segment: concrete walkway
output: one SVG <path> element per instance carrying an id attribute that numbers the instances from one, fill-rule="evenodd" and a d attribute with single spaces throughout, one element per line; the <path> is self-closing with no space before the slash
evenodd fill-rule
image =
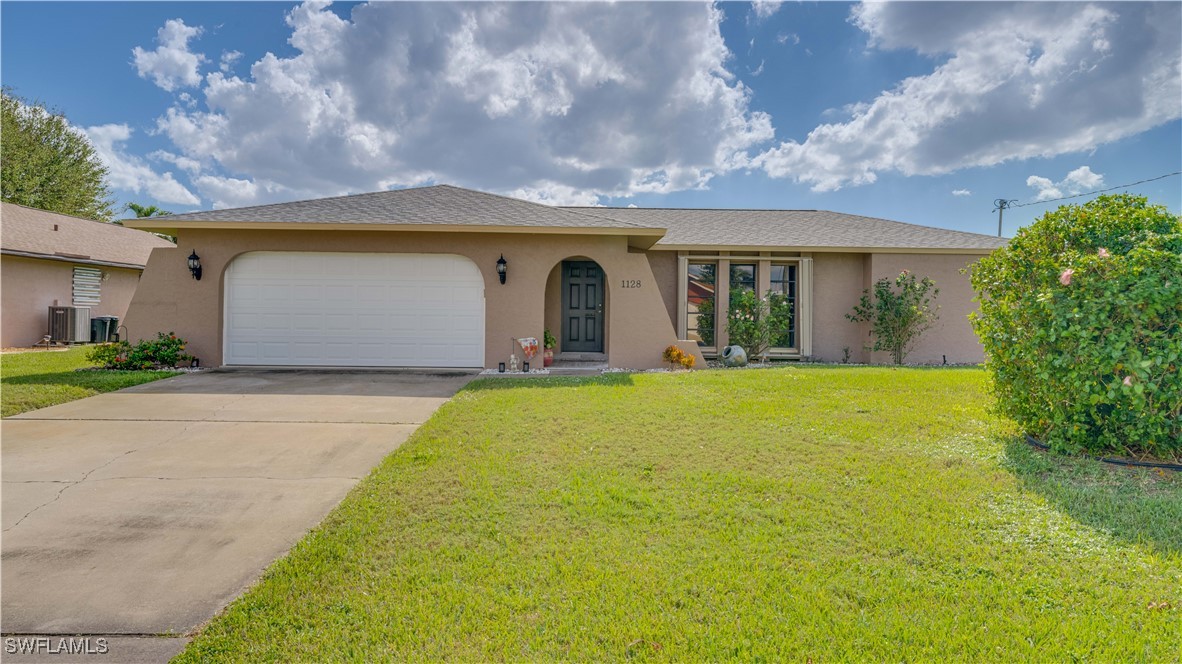
<path id="1" fill-rule="evenodd" d="M 380 372 L 209 372 L 178 377 L 35 411 L 2 421 L 2 630 L 5 635 L 87 635 L 108 637 L 108 654 L 85 656 L 86 661 L 161 661 L 182 649 L 188 635 L 256 581 L 263 570 L 324 518 L 349 490 L 473 376 L 461 374 L 434 376 Z M 37 661 L 64 661 L 79 657 L 43 657 Z M 22 657 L 5 652 L 5 661 L 20 662 Z"/>

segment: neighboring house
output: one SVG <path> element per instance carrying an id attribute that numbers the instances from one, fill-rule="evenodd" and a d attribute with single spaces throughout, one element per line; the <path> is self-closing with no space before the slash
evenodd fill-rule
<path id="1" fill-rule="evenodd" d="M 0 329 L 0 342 L 4 347 L 27 346 L 40 342 L 48 329 L 48 311 L 50 306 L 77 306 L 90 308 L 90 315 L 124 317 L 149 256 L 154 248 L 176 248 L 172 243 L 153 234 L 112 224 L 35 209 L 9 203 L 0 203 Z"/>
<path id="2" fill-rule="evenodd" d="M 178 248 L 154 251 L 127 318 L 132 339 L 174 329 L 206 366 L 377 366 L 494 368 L 520 352 L 513 339 L 537 337 L 548 327 L 559 340 L 558 359 L 599 360 L 615 368 L 661 367 L 661 351 L 674 342 L 707 358 L 726 346 L 725 315 L 728 292 L 738 287 L 787 292 L 796 304 L 793 329 L 783 332 L 774 356 L 840 361 L 847 347 L 852 361 L 888 361 L 887 355 L 867 353 L 868 327 L 844 318 L 875 279 L 895 276 L 904 268 L 933 278 L 940 288 L 941 322 L 924 336 L 909 361 L 928 363 L 980 362 L 983 353 L 966 317 L 974 307 L 968 278 L 961 270 L 1005 241 L 994 237 L 821 211 L 560 208 L 445 185 L 128 221 L 130 226 L 178 235 Z M 198 255 L 203 277 L 194 280 L 185 262 L 193 254 Z M 505 260 L 504 284 L 498 277 L 498 260 Z"/>

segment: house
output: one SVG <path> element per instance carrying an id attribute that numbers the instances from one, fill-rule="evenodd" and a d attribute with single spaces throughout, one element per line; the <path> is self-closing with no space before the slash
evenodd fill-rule
<path id="1" fill-rule="evenodd" d="M 153 234 L 117 225 L 50 212 L 9 203 L 0 203 L 0 287 L 2 291 L 0 306 L 0 343 L 5 347 L 27 346 L 40 342 L 48 330 L 48 311 L 51 306 L 89 307 L 91 317 L 108 316 L 124 317 L 152 249 L 175 247 L 172 243 Z"/>
<path id="2" fill-rule="evenodd" d="M 960 270 L 1005 242 L 1000 238 L 825 211 L 607 208 L 554 207 L 446 185 L 128 221 L 133 227 L 178 235 L 178 247 L 154 250 L 126 321 L 133 339 L 173 329 L 206 366 L 458 367 L 493 368 L 522 352 L 514 339 L 537 337 L 548 327 L 559 340 L 557 359 L 590 360 L 621 368 L 658 368 L 664 348 L 675 343 L 702 358 L 717 354 L 728 342 L 724 323 L 728 292 L 739 287 L 784 292 L 795 302 L 794 326 L 781 334 L 774 356 L 839 361 L 888 361 L 887 355 L 867 352 L 868 328 L 845 319 L 866 286 L 907 269 L 933 278 L 940 288 L 941 318 L 908 359 L 924 363 L 980 362 L 983 353 L 966 317 L 974 307 L 968 277 Z"/>

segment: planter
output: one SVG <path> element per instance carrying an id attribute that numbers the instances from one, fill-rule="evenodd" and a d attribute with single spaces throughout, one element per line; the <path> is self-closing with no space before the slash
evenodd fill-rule
<path id="1" fill-rule="evenodd" d="M 543 367 L 550 367 L 553 363 L 554 352 L 552 348 L 545 348 L 543 351 Z"/>

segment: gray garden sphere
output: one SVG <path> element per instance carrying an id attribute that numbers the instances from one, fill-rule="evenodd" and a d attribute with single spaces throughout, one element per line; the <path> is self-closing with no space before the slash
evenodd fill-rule
<path id="1" fill-rule="evenodd" d="M 747 355 L 745 351 L 742 347 L 735 345 L 731 345 L 724 349 L 722 355 L 722 362 L 724 366 L 731 367 L 742 367 L 747 365 L 748 361 Z"/>

